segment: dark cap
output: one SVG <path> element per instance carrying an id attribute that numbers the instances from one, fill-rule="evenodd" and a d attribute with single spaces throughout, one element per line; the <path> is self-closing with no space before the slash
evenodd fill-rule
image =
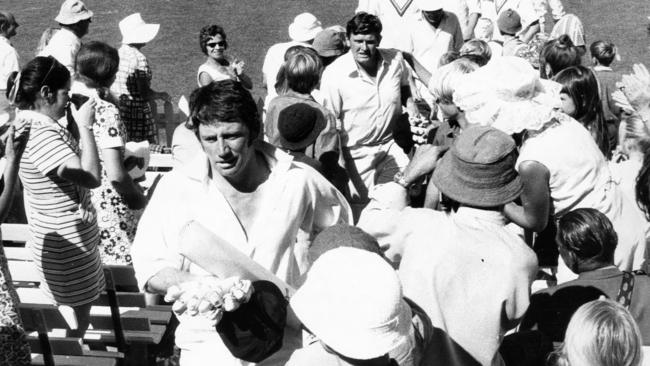
<path id="1" fill-rule="evenodd" d="M 499 29 L 502 33 L 513 34 L 517 34 L 522 28 L 521 19 L 519 14 L 515 10 L 511 9 L 507 9 L 500 14 L 497 21 L 497 25 Z"/>
<path id="2" fill-rule="evenodd" d="M 333 29 L 328 29 L 323 30 L 317 34 L 313 42 L 312 46 L 321 57 L 328 57 L 339 56 L 348 51 L 347 48 L 344 35 Z"/>
<path id="3" fill-rule="evenodd" d="M 289 150 L 298 150 L 303 149 L 314 143 L 319 134 L 324 128 L 326 124 L 324 115 L 322 111 L 305 103 L 297 103 L 286 107 L 280 111 L 278 118 L 278 130 L 280 137 L 280 143 L 281 147 Z"/>

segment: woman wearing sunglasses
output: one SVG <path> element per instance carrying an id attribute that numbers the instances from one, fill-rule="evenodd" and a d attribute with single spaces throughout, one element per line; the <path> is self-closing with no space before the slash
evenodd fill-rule
<path id="1" fill-rule="evenodd" d="M 197 80 L 199 87 L 207 85 L 212 82 L 230 79 L 240 82 L 245 88 L 252 89 L 252 82 L 249 76 L 244 73 L 244 62 L 240 60 L 226 56 L 225 52 L 228 46 L 224 29 L 217 25 L 209 25 L 202 28 L 199 35 L 199 43 L 202 51 L 207 57 L 206 62 L 199 67 L 197 74 Z"/>

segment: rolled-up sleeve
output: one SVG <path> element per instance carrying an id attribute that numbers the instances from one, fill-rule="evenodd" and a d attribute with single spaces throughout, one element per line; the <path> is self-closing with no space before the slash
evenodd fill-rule
<path id="1" fill-rule="evenodd" d="M 178 230 L 168 218 L 175 215 L 169 198 L 174 196 L 174 181 L 171 176 L 167 174 L 161 181 L 147 206 L 139 223 L 137 231 L 131 250 L 131 254 L 136 276 L 140 289 L 144 290 L 149 279 L 163 269 L 168 267 L 182 269 L 183 258 L 177 251 L 179 236 L 169 234 Z"/>

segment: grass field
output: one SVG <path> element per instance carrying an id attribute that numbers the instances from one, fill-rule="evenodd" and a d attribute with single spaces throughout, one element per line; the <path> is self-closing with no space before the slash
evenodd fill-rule
<path id="1" fill-rule="evenodd" d="M 154 73 L 153 87 L 158 90 L 166 90 L 176 98 L 182 94 L 188 94 L 196 85 L 196 70 L 205 58 L 198 47 L 198 32 L 202 26 L 215 23 L 221 25 L 226 29 L 230 46 L 229 53 L 245 60 L 247 71 L 255 83 L 255 94 L 261 96 L 261 67 L 266 50 L 274 43 L 288 40 L 287 27 L 295 15 L 305 11 L 313 12 L 325 25 L 344 24 L 352 14 L 357 4 L 357 0 L 221 0 L 172 1 L 168 0 L 86 0 L 86 5 L 96 13 L 87 40 L 101 40 L 118 47 L 121 38 L 117 25 L 120 19 L 133 12 L 141 12 L 145 21 L 162 24 L 159 36 L 142 50 L 148 57 Z M 615 68 L 625 72 L 634 62 L 648 62 L 650 38 L 646 29 L 650 12 L 650 0 L 564 0 L 566 8 L 583 19 L 589 42 L 599 39 L 613 40 L 618 46 L 623 59 Z M 21 25 L 13 42 L 18 49 L 24 63 L 32 57 L 41 33 L 47 27 L 57 25 L 53 21 L 61 1 L 47 0 L 7 0 L 2 2 L 2 8 L 13 12 Z"/>

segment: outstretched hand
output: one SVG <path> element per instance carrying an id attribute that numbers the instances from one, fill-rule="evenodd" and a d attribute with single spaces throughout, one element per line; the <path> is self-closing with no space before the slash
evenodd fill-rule
<path id="1" fill-rule="evenodd" d="M 622 75 L 622 80 L 616 84 L 619 89 L 625 96 L 631 107 L 638 112 L 649 109 L 650 107 L 650 73 L 643 64 L 635 64 L 633 67 L 633 74 Z M 629 111 L 629 107 L 621 100 L 620 95 L 614 97 L 618 105 L 621 102 L 621 108 L 627 111 L 626 106 Z"/>
<path id="2" fill-rule="evenodd" d="M 177 315 L 186 314 L 190 316 L 202 316 L 215 325 L 217 324 L 223 315 L 224 311 L 234 311 L 243 303 L 247 302 L 250 298 L 252 291 L 251 282 L 237 277 L 222 279 L 212 276 L 208 276 L 185 282 L 177 286 L 173 286 L 169 288 L 165 296 L 165 300 L 173 303 L 172 309 Z"/>

